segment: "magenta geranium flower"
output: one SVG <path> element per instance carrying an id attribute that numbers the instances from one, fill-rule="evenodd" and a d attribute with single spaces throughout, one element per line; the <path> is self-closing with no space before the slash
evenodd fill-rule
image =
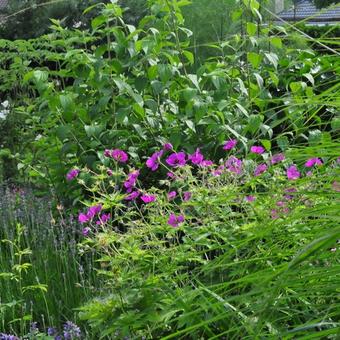
<path id="1" fill-rule="evenodd" d="M 182 215 L 177 216 L 173 213 L 171 213 L 167 222 L 170 226 L 174 227 L 178 227 L 180 223 L 184 222 L 184 216 Z"/>
<path id="2" fill-rule="evenodd" d="M 261 146 L 252 146 L 250 150 L 253 153 L 257 154 L 261 154 L 265 152 L 265 149 Z"/>
<path id="3" fill-rule="evenodd" d="M 77 177 L 80 171 L 77 169 L 73 169 L 71 170 L 67 173 L 66 178 L 69 182 L 70 181 Z"/>
<path id="4" fill-rule="evenodd" d="M 188 159 L 194 164 L 199 165 L 204 159 L 204 157 L 201 153 L 199 148 L 197 148 L 195 152 L 196 153 L 192 153 L 194 154 L 189 155 Z"/>
<path id="5" fill-rule="evenodd" d="M 245 197 L 245 198 L 247 202 L 251 202 L 255 201 L 256 197 L 252 195 L 249 195 Z"/>
<path id="6" fill-rule="evenodd" d="M 183 195 L 183 200 L 186 201 L 190 200 L 192 196 L 192 193 L 187 191 L 188 192 L 184 192 Z"/>
<path id="7" fill-rule="evenodd" d="M 265 172 L 267 169 L 267 165 L 263 163 L 264 164 L 259 164 L 256 168 L 254 172 L 254 176 L 258 176 Z"/>
<path id="8" fill-rule="evenodd" d="M 127 190 L 127 192 L 131 192 L 136 183 L 137 180 L 140 173 L 140 171 L 138 170 L 134 170 L 136 171 L 131 172 L 128 176 L 126 181 L 125 181 L 123 185 Z"/>
<path id="9" fill-rule="evenodd" d="M 313 167 L 315 165 L 323 165 L 323 161 L 322 163 L 321 159 L 317 158 L 310 158 L 310 160 L 309 158 L 305 164 L 306 167 Z"/>
<path id="10" fill-rule="evenodd" d="M 78 221 L 83 224 L 83 223 L 87 223 L 90 219 L 87 215 L 88 214 L 80 213 L 78 217 Z"/>
<path id="11" fill-rule="evenodd" d="M 278 163 L 284 160 L 285 159 L 285 155 L 282 153 L 277 154 L 273 155 L 271 159 L 271 163 L 274 164 Z"/>
<path id="12" fill-rule="evenodd" d="M 199 165 L 203 167 L 208 167 L 213 165 L 214 164 L 213 161 L 209 160 L 203 160 Z"/>
<path id="13" fill-rule="evenodd" d="M 92 206 L 87 210 L 87 214 L 86 215 L 90 218 L 92 219 L 94 216 L 100 213 L 102 209 L 102 205 L 101 204 L 97 204 L 99 205 Z"/>
<path id="14" fill-rule="evenodd" d="M 140 194 L 141 193 L 137 190 L 135 191 L 133 191 L 127 195 L 124 199 L 128 201 L 131 201 L 136 199 Z"/>
<path id="15" fill-rule="evenodd" d="M 155 152 L 146 162 L 146 166 L 152 170 L 152 171 L 156 171 L 158 169 L 161 156 L 163 155 L 163 150 L 162 150 Z"/>
<path id="16" fill-rule="evenodd" d="M 166 159 L 166 163 L 171 166 L 174 167 L 181 167 L 185 165 L 186 163 L 186 156 L 184 152 L 180 152 L 178 153 L 173 153 Z"/>
<path id="17" fill-rule="evenodd" d="M 170 192 L 169 192 L 167 196 L 168 198 L 168 200 L 173 200 L 176 196 L 177 195 L 176 191 L 172 191 Z"/>
<path id="18" fill-rule="evenodd" d="M 145 194 L 140 197 L 143 202 L 147 204 L 155 201 L 156 200 L 156 196 L 155 195 L 151 195 Z"/>
<path id="19" fill-rule="evenodd" d="M 242 171 L 242 161 L 236 157 L 234 156 L 230 156 L 232 157 L 229 157 L 225 164 L 227 169 L 231 172 L 238 174 L 240 174 Z"/>
<path id="20" fill-rule="evenodd" d="M 232 149 L 236 146 L 237 142 L 237 140 L 233 139 L 230 140 L 225 142 L 224 147 L 223 145 L 223 149 L 228 151 Z"/>
<path id="21" fill-rule="evenodd" d="M 118 149 L 115 149 L 111 151 L 111 157 L 117 161 L 117 162 L 126 163 L 128 161 L 128 157 L 127 153 L 122 150 Z"/>
<path id="22" fill-rule="evenodd" d="M 99 218 L 99 219 L 96 223 L 97 225 L 101 225 L 106 223 L 110 220 L 111 216 L 110 213 L 106 213 L 108 214 L 102 214 Z"/>
<path id="23" fill-rule="evenodd" d="M 167 172 L 167 177 L 169 177 L 171 179 L 175 179 L 176 177 L 176 175 L 172 172 Z"/>
<path id="24" fill-rule="evenodd" d="M 300 177 L 300 173 L 297 168 L 296 165 L 291 165 L 287 170 L 286 172 L 287 176 L 288 179 L 291 180 L 295 180 L 299 178 Z"/>
<path id="25" fill-rule="evenodd" d="M 165 143 L 163 147 L 163 150 L 168 151 L 173 149 L 173 145 L 170 143 Z"/>

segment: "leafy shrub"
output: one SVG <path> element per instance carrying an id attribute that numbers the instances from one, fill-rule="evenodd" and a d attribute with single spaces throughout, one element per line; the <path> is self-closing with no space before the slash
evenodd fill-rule
<path id="1" fill-rule="evenodd" d="M 230 40 L 213 45 L 222 56 L 207 61 L 195 72 L 189 70 L 195 59 L 190 49 L 190 32 L 183 25 L 183 17 L 177 3 L 154 1 L 151 5 L 151 14 L 142 19 L 137 29 L 122 20 L 123 10 L 116 4 L 108 4 L 92 22 L 92 29 L 89 33 L 64 29 L 54 20 L 54 32 L 49 38 L 56 51 L 45 56 L 47 61 L 57 61 L 58 68 L 37 68 L 25 75 L 25 85 L 33 85 L 32 89 L 37 97 L 26 111 L 35 118 L 31 130 L 42 136 L 38 141 L 34 141 L 29 145 L 37 152 L 28 154 L 20 161 L 22 170 L 49 181 L 57 193 L 75 199 L 81 193 L 65 192 L 64 177 L 68 168 L 80 163 L 93 169 L 100 160 L 99 149 L 124 147 L 137 165 L 142 162 L 150 148 L 156 148 L 167 139 L 177 148 L 180 146 L 193 153 L 199 135 L 205 152 L 215 159 L 221 157 L 215 144 L 229 138 L 237 138 L 246 146 L 260 138 L 267 147 L 273 140 L 273 145 L 285 149 L 289 143 L 313 141 L 332 138 L 334 129 L 327 123 L 336 115 L 334 108 L 336 88 L 332 87 L 336 82 L 338 58 L 332 55 L 321 57 L 310 50 L 302 51 L 286 48 L 284 41 L 289 36 L 273 36 L 267 27 L 262 28 L 251 22 L 243 23 L 247 34 L 231 36 Z M 256 15 L 256 7 L 244 8 L 248 16 Z M 243 12 L 238 12 L 234 16 L 235 21 Z M 328 88 L 327 97 L 323 94 Z"/>

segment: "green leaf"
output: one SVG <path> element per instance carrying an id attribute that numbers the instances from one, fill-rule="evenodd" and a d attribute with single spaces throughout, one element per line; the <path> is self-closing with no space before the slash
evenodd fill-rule
<path id="1" fill-rule="evenodd" d="M 257 29 L 257 25 L 251 22 L 247 22 L 246 29 L 247 29 L 247 33 L 251 36 L 252 36 L 256 35 Z"/>
<path id="2" fill-rule="evenodd" d="M 248 52 L 247 55 L 247 60 L 251 63 L 254 68 L 258 68 L 262 60 L 262 56 L 257 53 L 252 52 Z"/>

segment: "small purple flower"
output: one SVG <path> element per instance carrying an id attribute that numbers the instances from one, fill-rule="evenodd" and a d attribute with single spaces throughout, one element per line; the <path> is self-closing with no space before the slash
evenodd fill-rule
<path id="1" fill-rule="evenodd" d="M 152 170 L 152 171 L 156 171 L 157 170 L 159 166 L 160 158 L 163 154 L 163 150 L 162 150 L 155 152 L 146 162 L 146 166 Z"/>
<path id="2" fill-rule="evenodd" d="M 171 213 L 167 222 L 170 226 L 174 227 L 178 227 L 180 223 L 184 222 L 184 216 L 182 215 L 176 216 L 175 214 Z"/>
<path id="3" fill-rule="evenodd" d="M 199 165 L 203 167 L 208 167 L 213 165 L 213 162 L 210 160 L 203 160 Z"/>
<path id="4" fill-rule="evenodd" d="M 145 194 L 140 197 L 143 202 L 147 204 L 155 201 L 156 200 L 156 196 L 155 195 L 151 195 Z"/>
<path id="5" fill-rule="evenodd" d="M 242 161 L 236 157 L 234 156 L 230 156 L 232 157 L 229 157 L 225 164 L 228 170 L 231 172 L 238 174 L 240 174 L 242 170 Z"/>
<path id="6" fill-rule="evenodd" d="M 77 177 L 80 171 L 77 169 L 73 169 L 71 170 L 67 173 L 66 178 L 69 182 L 70 181 Z"/>
<path id="7" fill-rule="evenodd" d="M 223 149 L 228 151 L 232 149 L 236 146 L 237 142 L 237 140 L 233 139 L 230 140 L 225 142 L 224 147 L 223 145 Z"/>
<path id="8" fill-rule="evenodd" d="M 167 196 L 169 201 L 174 199 L 177 195 L 176 191 L 172 191 L 170 192 L 169 192 Z"/>
<path id="9" fill-rule="evenodd" d="M 63 331 L 64 339 L 67 340 L 72 340 L 78 338 L 80 338 L 81 334 L 80 328 L 75 324 L 70 321 L 67 321 L 64 325 L 64 333 Z"/>
<path id="10" fill-rule="evenodd" d="M 265 152 L 265 149 L 261 146 L 252 146 L 250 150 L 253 153 L 257 154 L 261 154 Z"/>
<path id="11" fill-rule="evenodd" d="M 332 184 L 332 189 L 337 192 L 340 192 L 340 183 L 336 181 L 335 180 Z"/>
<path id="12" fill-rule="evenodd" d="M 17 336 L 3 333 L 0 333 L 0 340 L 19 340 L 19 338 Z"/>
<path id="13" fill-rule="evenodd" d="M 123 150 L 117 149 L 115 149 L 111 151 L 111 157 L 117 161 L 117 162 L 126 163 L 128 161 L 128 157 L 127 152 L 126 154 Z"/>
<path id="14" fill-rule="evenodd" d="M 323 161 L 322 163 L 321 159 L 317 158 L 310 158 L 310 160 L 309 158 L 305 164 L 305 167 L 313 167 L 315 165 L 323 165 Z"/>
<path id="15" fill-rule="evenodd" d="M 108 176 L 112 176 L 113 175 L 113 171 L 111 169 L 107 169 L 106 173 L 107 173 Z"/>
<path id="16" fill-rule="evenodd" d="M 204 157 L 201 153 L 199 148 L 197 148 L 195 152 L 196 153 L 192 153 L 194 154 L 189 155 L 188 159 L 194 164 L 199 165 L 204 159 Z"/>
<path id="17" fill-rule="evenodd" d="M 98 205 L 96 205 L 91 207 L 87 210 L 87 214 L 86 214 L 88 218 L 92 219 L 95 215 L 99 214 L 102 209 L 102 205 L 100 204 Z"/>
<path id="18" fill-rule="evenodd" d="M 337 159 L 337 163 L 340 164 L 340 155 Z"/>
<path id="19" fill-rule="evenodd" d="M 278 219 L 279 218 L 277 210 L 273 209 L 272 211 L 271 209 L 271 218 L 274 219 Z"/>
<path id="20" fill-rule="evenodd" d="M 192 193 L 187 191 L 188 192 L 184 192 L 183 195 L 183 200 L 185 201 L 189 201 L 191 199 L 192 195 Z"/>
<path id="21" fill-rule="evenodd" d="M 163 147 L 163 150 L 168 151 L 173 149 L 173 145 L 170 143 L 165 143 Z"/>
<path id="22" fill-rule="evenodd" d="M 295 180 L 299 178 L 300 177 L 300 173 L 297 168 L 296 165 L 291 165 L 287 170 L 286 172 L 287 176 L 288 179 L 291 180 Z"/>
<path id="23" fill-rule="evenodd" d="M 254 176 L 258 176 L 265 172 L 267 169 L 267 165 L 263 163 L 261 164 L 259 164 L 256 168 L 254 172 Z"/>
<path id="24" fill-rule="evenodd" d="M 98 225 L 102 225 L 106 223 L 110 220 L 111 216 L 109 212 L 108 214 L 102 214 L 99 218 L 99 220 L 95 223 Z"/>
<path id="25" fill-rule="evenodd" d="M 295 188 L 288 188 L 284 190 L 287 194 L 288 193 L 297 192 L 297 189 Z M 285 196 L 284 194 L 284 198 L 287 200 L 290 200 L 294 198 L 294 196 L 286 194 Z"/>
<path id="26" fill-rule="evenodd" d="M 286 204 L 287 203 L 283 201 L 279 201 L 275 204 L 279 207 L 284 207 Z"/>
<path id="27" fill-rule="evenodd" d="M 78 217 L 78 221 L 83 224 L 83 223 L 87 223 L 90 219 L 86 214 L 80 213 Z"/>
<path id="28" fill-rule="evenodd" d="M 86 237 L 86 235 L 87 237 L 91 229 L 88 227 L 86 227 L 82 229 L 82 235 Z"/>
<path id="29" fill-rule="evenodd" d="M 32 333 L 36 333 L 39 332 L 39 329 L 37 325 L 37 322 L 31 322 L 30 328 L 30 332 Z"/>
<path id="30" fill-rule="evenodd" d="M 133 191 L 127 195 L 124 199 L 128 201 L 131 201 L 136 199 L 140 194 L 141 193 L 137 190 L 135 191 Z"/>
<path id="31" fill-rule="evenodd" d="M 47 335 L 51 336 L 56 335 L 56 329 L 52 327 L 49 327 L 47 330 Z"/>
<path id="32" fill-rule="evenodd" d="M 272 156 L 271 160 L 271 164 L 275 164 L 280 162 L 284 160 L 285 160 L 285 155 L 282 153 L 278 153 L 280 154 L 276 154 Z"/>
<path id="33" fill-rule="evenodd" d="M 184 152 L 180 152 L 178 153 L 173 153 L 166 159 L 166 163 L 171 166 L 174 167 L 179 166 L 177 167 L 181 167 L 185 165 L 186 163 L 186 156 Z"/>
<path id="34" fill-rule="evenodd" d="M 251 195 L 249 195 L 245 197 L 246 201 L 248 202 L 252 202 L 256 200 L 256 197 Z"/>

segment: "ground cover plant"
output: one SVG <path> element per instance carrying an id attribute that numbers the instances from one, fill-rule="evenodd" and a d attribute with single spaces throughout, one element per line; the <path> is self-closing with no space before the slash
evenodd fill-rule
<path id="1" fill-rule="evenodd" d="M 89 26 L 65 28 L 63 20 L 51 19 L 51 33 L 31 40 L 0 40 L 0 139 L 0 177 L 3 184 L 0 194 L 0 339 L 246 339 L 269 338 L 336 339 L 340 329 L 339 282 L 339 196 L 340 192 L 339 101 L 339 54 L 336 41 L 322 36 L 318 39 L 299 32 L 301 28 L 276 26 L 267 22 L 266 1 L 235 1 L 228 3 L 228 26 L 221 27 L 222 20 L 212 22 L 210 30 L 202 31 L 194 14 L 203 3 L 174 0 L 149 0 L 138 14 L 137 6 L 126 12 L 119 1 L 111 1 L 87 9 L 84 14 Z M 217 7 L 209 10 L 206 19 L 225 16 Z M 125 4 L 131 7 L 140 2 L 132 0 Z M 217 41 L 208 41 L 213 34 Z M 337 31 L 325 29 L 325 34 Z"/>

